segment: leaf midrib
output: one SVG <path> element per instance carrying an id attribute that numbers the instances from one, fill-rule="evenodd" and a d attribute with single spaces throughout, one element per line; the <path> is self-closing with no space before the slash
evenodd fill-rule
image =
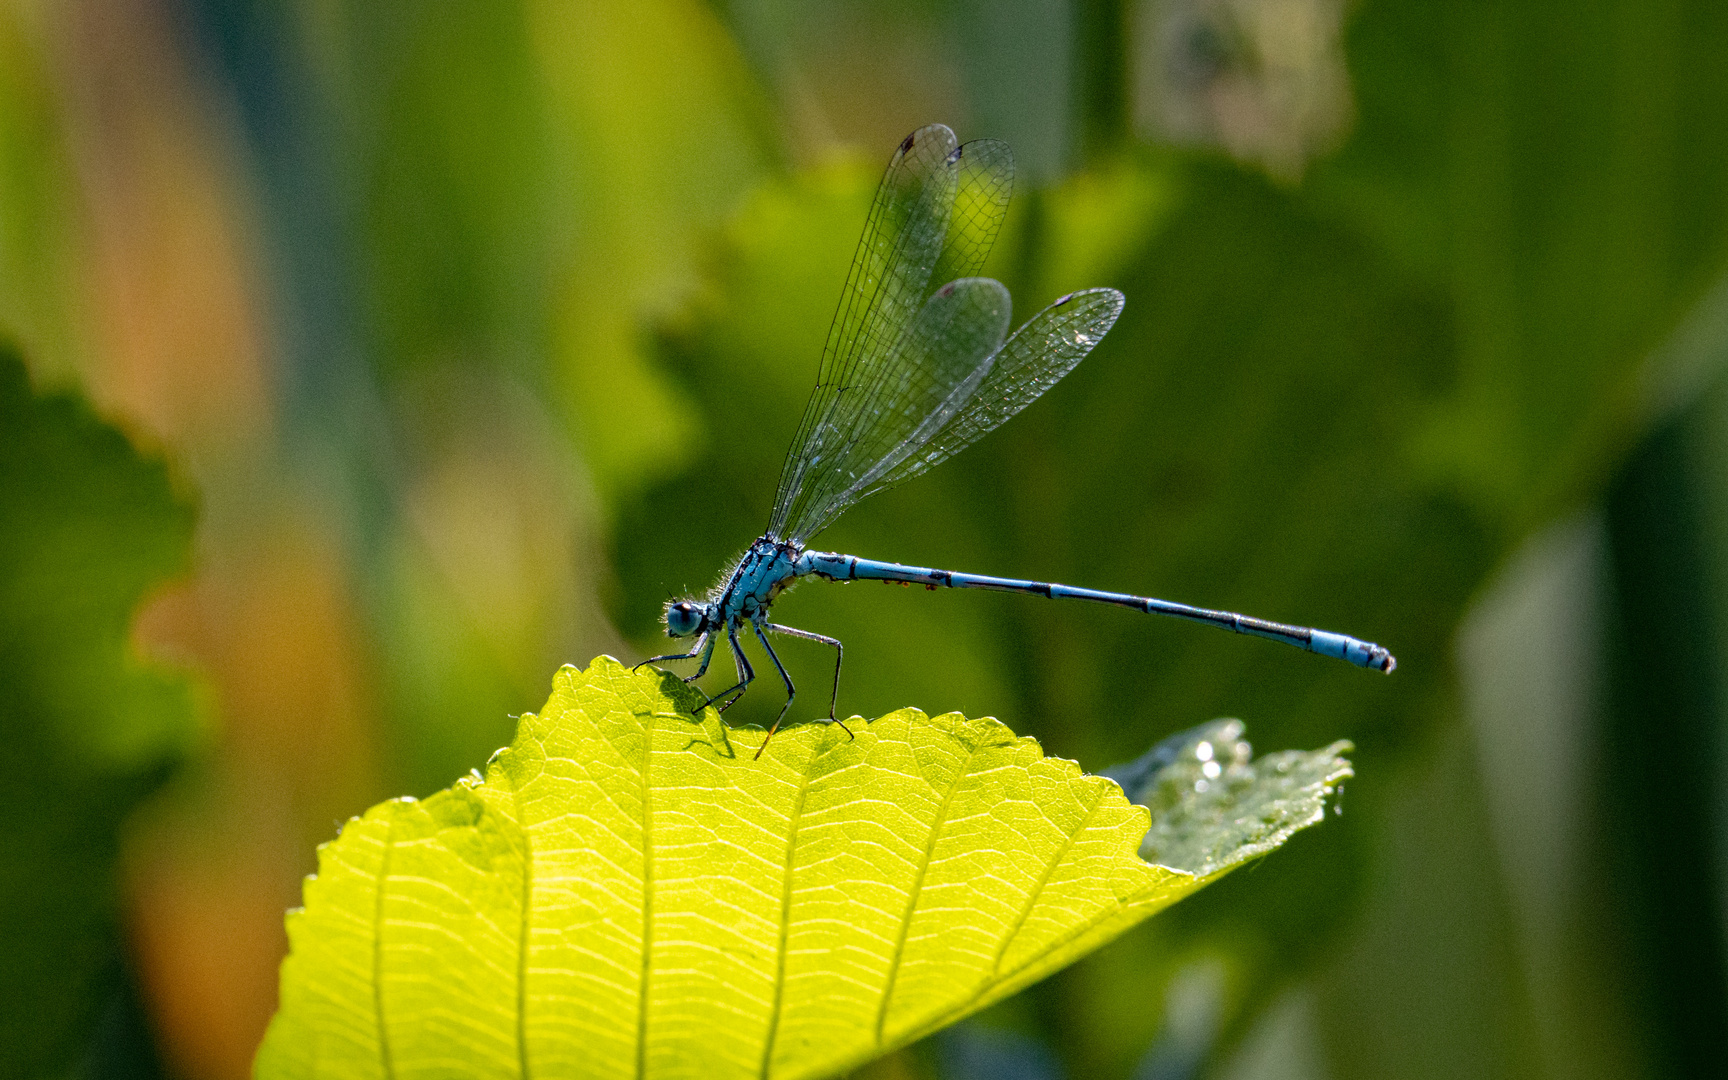
<path id="1" fill-rule="evenodd" d="M 971 749 L 964 764 L 957 772 L 938 810 L 903 913 L 875 1025 L 875 1043 L 879 1048 L 884 1042 L 886 1020 L 895 990 L 910 927 L 935 849 L 945 825 L 956 792 L 967 777 L 981 747 L 975 744 Z"/>
<path id="2" fill-rule="evenodd" d="M 380 1064 L 384 1077 L 393 1080 L 394 1073 L 384 1010 L 384 918 L 391 861 L 394 845 L 394 829 L 399 806 L 392 806 L 389 814 L 385 815 L 385 832 L 383 850 L 379 864 L 374 902 L 372 976 L 373 999 L 378 1036 Z"/>
<path id="3" fill-rule="evenodd" d="M 789 937 L 794 866 L 797 842 L 813 769 L 817 758 L 812 757 L 801 774 L 799 787 L 790 816 L 785 854 L 774 991 L 759 1075 L 765 1080 L 769 1075 L 783 1007 L 787 945 Z"/>
<path id="4" fill-rule="evenodd" d="M 642 920 L 637 1034 L 636 1077 L 641 1080 L 647 1076 L 646 1055 L 652 969 L 653 888 L 652 793 L 650 772 L 655 734 L 654 726 L 651 720 L 640 725 L 643 738 L 643 753 L 641 766 L 643 859 L 642 864 Z"/>
<path id="5" fill-rule="evenodd" d="M 530 1080 L 527 1034 L 527 982 L 530 958 L 532 889 L 533 883 L 533 847 L 530 831 L 527 827 L 520 786 L 513 776 L 508 776 L 518 825 L 517 831 L 522 840 L 522 862 L 521 913 L 518 944 L 517 995 L 517 1029 L 519 1072 L 521 1080 Z"/>

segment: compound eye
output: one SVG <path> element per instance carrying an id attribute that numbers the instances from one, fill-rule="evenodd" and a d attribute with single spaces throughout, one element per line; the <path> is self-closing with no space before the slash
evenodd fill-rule
<path id="1" fill-rule="evenodd" d="M 666 613 L 667 634 L 672 637 L 684 637 L 694 634 L 701 620 L 701 613 L 698 605 L 689 601 L 680 601 L 668 605 Z"/>

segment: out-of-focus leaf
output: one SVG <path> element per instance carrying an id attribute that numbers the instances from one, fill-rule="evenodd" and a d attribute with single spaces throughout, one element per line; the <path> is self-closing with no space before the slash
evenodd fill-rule
<path id="1" fill-rule="evenodd" d="M 1022 298 L 1037 303 L 1094 282 L 1118 280 L 1181 203 L 1181 174 L 1172 161 L 1146 158 L 1123 158 L 1104 163 L 1097 169 L 1075 173 L 1042 194 L 1043 235 L 1030 270 L 1038 284 L 1032 295 Z"/>
<path id="2" fill-rule="evenodd" d="M 696 415 L 648 361 L 644 347 L 652 320 L 676 309 L 697 285 L 698 238 L 733 211 L 776 155 L 767 102 L 713 8 L 693 0 L 651 0 L 633 5 L 537 3 L 528 4 L 538 61 L 545 76 L 561 179 L 568 178 L 575 231 L 574 255 L 559 283 L 555 333 L 557 390 L 578 423 L 584 458 L 603 497 L 625 494 L 683 464 L 705 432 Z"/>
<path id="3" fill-rule="evenodd" d="M 0 762 L 7 778 L 0 793 L 0 971 L 0 1073 L 49 1076 L 70 1066 L 117 960 L 114 869 L 121 821 L 196 736 L 192 691 L 185 679 L 136 657 L 127 644 L 131 617 L 146 590 L 186 568 L 193 512 L 174 492 L 163 464 L 141 457 L 117 430 L 99 421 L 73 396 L 36 397 L 15 351 L 0 350 L 0 625 Z"/>
<path id="4" fill-rule="evenodd" d="M 75 305 L 78 244 L 73 170 L 54 90 L 38 39 L 42 27 L 26 8 L 0 8 L 0 324 L 26 346 L 38 377 L 48 375 L 56 382 L 70 379 L 83 359 Z"/>
<path id="5" fill-rule="evenodd" d="M 464 5 L 383 3 L 349 4 L 347 69 L 332 75 L 358 108 L 342 117 L 350 127 L 365 225 L 359 257 L 374 361 L 386 377 L 457 360 L 531 380 L 542 376 L 553 251 L 567 240 L 567 229 L 547 228 L 569 218 L 551 181 L 550 126 L 544 88 L 534 63 L 531 19 L 519 4 Z"/>
<path id="6" fill-rule="evenodd" d="M 1728 263 L 1728 208 L 1718 194 L 1728 180 L 1728 131 L 1718 121 L 1728 103 L 1728 76 L 1716 59 L 1728 45 L 1728 11 L 1708 0 L 1653 4 L 1593 3 L 1562 7 L 1511 0 L 1435 5 L 1415 0 L 1374 0 L 1351 22 L 1347 50 L 1359 108 L 1356 134 L 1335 158 L 1315 171 L 1311 192 L 1403 266 L 1446 288 L 1453 300 L 1459 352 L 1458 381 L 1406 449 L 1431 481 L 1449 485 L 1526 532 L 1604 483 L 1614 460 L 1635 439 L 1640 364 Z"/>
<path id="7" fill-rule="evenodd" d="M 1357 132 L 1333 159 L 1316 167 L 1300 201 L 1361 236 L 1395 275 L 1436 294 L 1452 354 L 1396 441 L 1383 443 L 1381 483 L 1414 483 L 1476 522 L 1483 544 L 1448 570 L 1432 561 L 1445 549 L 1467 552 L 1437 530 L 1425 539 L 1422 571 L 1344 540 L 1358 579 L 1422 582 L 1421 621 L 1385 607 L 1390 640 L 1427 625 L 1451 633 L 1477 583 L 1535 529 L 1598 494 L 1644 418 L 1638 386 L 1647 357 L 1728 263 L 1728 129 L 1718 122 L 1728 98 L 1728 70 L 1715 60 L 1728 46 L 1728 10 L 1704 0 L 1657 4 L 1591 3 L 1567 6 L 1499 0 L 1451 5 L 1375 0 L 1361 6 L 1348 31 L 1348 55 L 1358 108 Z M 1508 986 L 1506 1001 L 1528 993 L 1517 950 L 1495 940 L 1499 883 L 1485 867 L 1480 878 L 1445 874 L 1460 903 L 1405 908 L 1410 881 L 1427 888 L 1436 853 L 1384 853 L 1395 867 L 1380 914 L 1419 925 L 1431 909 L 1471 927 L 1470 949 L 1429 945 L 1441 967 L 1411 961 L 1402 941 L 1366 919 L 1370 951 L 1331 981 L 1335 988 L 1398 980 L 1405 970 L 1425 970 L 1420 1009 L 1401 996 L 1328 991 L 1326 1028 L 1397 1032 L 1378 1046 L 1331 1055 L 1339 1077 L 1455 1075 L 1452 1059 L 1430 1051 L 1460 1030 L 1479 1031 L 1504 1071 L 1525 1068 L 1522 1052 L 1475 1022 L 1486 987 Z M 1321 910 L 1312 897 L 1284 888 L 1281 915 L 1267 920 L 1277 890 L 1238 878 L 1232 925 L 1215 927 L 1218 941 L 1238 940 L 1251 923 L 1285 922 L 1276 940 L 1316 939 L 1300 912 Z M 1386 712 L 1413 734 L 1459 707 L 1437 682 Z M 1592 998 L 1589 1032 L 1546 1027 L 1536 1044 L 1589 1043 L 1614 1026 L 1615 1001 Z M 1371 778 L 1353 791 L 1354 821 L 1384 820 L 1391 802 Z M 1370 778 L 1395 775 L 1366 732 L 1343 728 L 1365 747 L 1359 761 Z M 1603 885 L 1592 882 L 1589 910 L 1606 910 Z M 1358 830 L 1326 829 L 1316 849 Z M 1513 1017 L 1505 1028 L 1527 1038 L 1526 1018 Z M 1436 650 L 1425 664 L 1443 672 L 1447 659 Z M 1269 958 L 1299 955 L 1283 947 L 1263 950 Z"/>
<path id="8" fill-rule="evenodd" d="M 21 360 L 11 348 L 0 350 L 0 509 L 0 639 L 9 666 L 4 691 L 49 711 L 29 726 L 47 733 L 43 748 L 99 768 L 126 772 L 151 768 L 182 753 L 194 736 L 188 684 L 177 674 L 137 657 L 127 642 L 132 616 L 145 591 L 187 568 L 193 512 L 174 491 L 164 463 L 138 455 L 121 432 L 97 419 L 80 399 L 68 394 L 39 397 L 32 392 Z"/>
<path id="9" fill-rule="evenodd" d="M 823 1076 L 847 1069 L 977 1010 L 1063 966 L 1211 879 L 1147 862 L 1137 854 L 1149 817 L 1106 778 L 1087 776 L 994 720 L 902 710 L 867 723 L 798 725 L 779 734 L 761 760 L 711 711 L 689 715 L 702 696 L 666 674 L 632 671 L 604 656 L 586 671 L 564 668 L 542 713 L 523 717 L 517 740 L 488 769 L 422 803 L 399 799 L 374 808 L 321 850 L 320 874 L 306 883 L 306 908 L 290 916 L 292 951 L 282 970 L 282 1004 L 256 1064 L 261 1080 L 319 1076 L 366 1077 L 457 1071 L 466 1075 Z M 1287 836 L 1221 820 L 1220 832 L 1191 816 L 1179 829 L 1222 870 Z M 1229 785 L 1245 814 L 1287 785 Z"/>

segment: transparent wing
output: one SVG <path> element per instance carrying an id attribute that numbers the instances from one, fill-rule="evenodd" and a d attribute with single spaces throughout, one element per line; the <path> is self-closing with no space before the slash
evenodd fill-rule
<path id="1" fill-rule="evenodd" d="M 977 388 L 938 430 L 874 477 L 869 487 L 851 496 L 852 503 L 923 473 L 983 437 L 1037 399 L 1076 366 L 1106 334 L 1118 318 L 1125 302 L 1122 293 L 1109 287 L 1078 291 L 1058 300 L 1022 325 L 1003 345 Z"/>
<path id="2" fill-rule="evenodd" d="M 943 249 L 958 179 L 957 139 L 944 125 L 930 125 L 914 132 L 901 143 L 879 184 L 825 345 L 815 387 L 785 460 L 769 528 L 770 535 L 781 536 L 808 477 L 825 467 L 817 446 L 833 438 L 826 430 L 844 421 L 858 384 L 894 346 L 928 296 L 930 278 Z"/>
<path id="3" fill-rule="evenodd" d="M 1007 144 L 996 140 L 975 140 L 960 147 L 952 212 L 943 250 L 929 282 L 935 286 L 978 275 L 999 234 L 1012 193 L 1014 174 L 1013 156 Z"/>
<path id="4" fill-rule="evenodd" d="M 846 391 L 850 395 L 836 422 L 820 424 L 808 449 L 813 465 L 792 502 L 780 538 L 808 541 L 861 498 L 879 488 L 879 478 L 898 467 L 966 410 L 967 402 L 989 381 L 992 362 L 999 352 L 1009 325 L 1010 301 L 1006 287 L 991 279 L 965 278 L 944 285 L 923 306 L 894 346 L 873 363 L 866 379 Z"/>
<path id="5" fill-rule="evenodd" d="M 934 124 L 913 133 L 899 148 L 878 189 L 825 346 L 817 383 L 784 463 L 768 533 L 782 538 L 811 523 L 813 506 L 831 504 L 859 475 L 842 469 L 836 449 L 850 446 L 845 467 L 865 472 L 876 462 L 859 459 L 869 446 L 890 452 L 908 432 L 899 427 L 906 401 L 884 411 L 883 401 L 908 379 L 903 369 L 913 356 L 931 357 L 933 325 L 923 328 L 924 343 L 903 342 L 934 286 L 971 277 L 982 266 L 1000 231 L 1012 190 L 1014 166 L 1008 145 L 994 140 L 979 140 L 959 146 L 948 127 Z M 968 286 L 951 307 L 939 306 L 929 317 L 976 318 L 970 307 L 995 304 Z M 928 392 L 952 376 L 950 355 L 928 373 L 915 397 L 935 407 L 943 399 Z M 971 334 L 955 325 L 943 328 L 950 349 L 960 346 Z M 876 413 L 901 419 L 870 435 Z"/>

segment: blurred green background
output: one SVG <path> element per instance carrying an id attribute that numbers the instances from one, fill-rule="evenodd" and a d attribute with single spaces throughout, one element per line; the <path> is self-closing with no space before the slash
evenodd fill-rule
<path id="1" fill-rule="evenodd" d="M 0 0 L 0 694 L 0 1076 L 242 1078 L 273 1007 L 284 912 L 338 821 L 389 795 L 430 793 L 477 766 L 545 696 L 556 664 L 660 653 L 659 606 L 708 585 L 762 527 L 872 188 L 898 139 L 926 121 L 1010 142 L 1021 167 L 1009 224 L 987 270 L 1011 287 L 1021 319 L 1066 290 L 1111 284 L 1129 297 L 1119 326 L 1077 371 L 1014 422 L 941 469 L 849 514 L 821 545 L 877 558 L 1138 592 L 1339 630 L 1387 644 L 1401 663 L 1391 679 L 1208 630 L 1019 597 L 808 585 L 776 606 L 783 621 L 846 640 L 843 714 L 916 706 L 993 715 L 1094 770 L 1213 716 L 1239 715 L 1262 750 L 1355 740 L 1358 777 L 1326 825 L 988 1014 L 870 1068 L 876 1078 L 1702 1077 L 1728 1061 L 1728 9 L 1705 0 L 942 0 L 555 3 L 548 0 Z M 826 679 L 827 650 L 789 642 L 782 654 L 807 689 Z M 760 689 L 732 715 L 766 722 L 779 699 Z"/>

